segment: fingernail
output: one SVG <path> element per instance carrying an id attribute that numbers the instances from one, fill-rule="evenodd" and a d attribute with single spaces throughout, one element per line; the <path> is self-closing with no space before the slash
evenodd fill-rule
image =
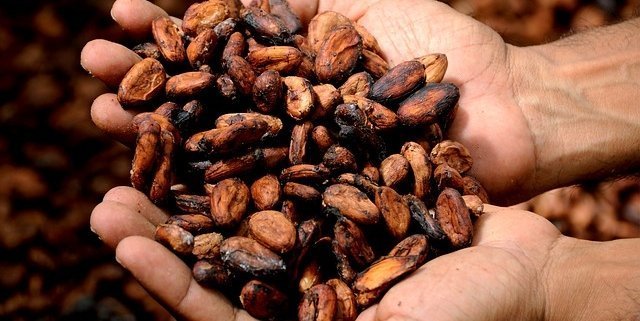
<path id="1" fill-rule="evenodd" d="M 115 261 L 124 268 L 126 269 L 126 266 L 119 260 L 118 256 L 115 256 Z"/>
<path id="2" fill-rule="evenodd" d="M 102 238 L 101 237 L 91 225 L 90 227 L 90 231 L 94 233 L 98 238 L 98 239 L 102 241 Z"/>
<path id="3" fill-rule="evenodd" d="M 110 11 L 110 15 L 111 17 L 115 22 L 119 24 L 119 23 L 114 14 L 115 2 L 113 7 L 112 5 L 112 7 Z"/>

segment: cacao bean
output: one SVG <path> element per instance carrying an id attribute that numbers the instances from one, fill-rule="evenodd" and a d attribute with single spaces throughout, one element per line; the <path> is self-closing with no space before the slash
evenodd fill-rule
<path id="1" fill-rule="evenodd" d="M 328 208 L 333 208 L 341 215 L 360 224 L 375 224 L 378 222 L 380 215 L 380 211 L 371 200 L 368 199 L 367 195 L 362 192 L 353 186 L 342 184 L 335 184 L 328 187 L 324 192 L 322 196 L 324 206 Z"/>
<path id="2" fill-rule="evenodd" d="M 460 194 L 455 189 L 445 188 L 438 197 L 436 204 L 436 219 L 454 248 L 459 248 L 467 246 L 471 243 L 473 235 L 473 226 L 471 220 L 469 211 Z"/>
<path id="3" fill-rule="evenodd" d="M 251 237 L 269 249 L 280 254 L 288 252 L 294 247 L 296 240 L 296 230 L 294 226 L 283 213 L 271 210 L 267 210 L 252 214 L 248 222 L 249 234 Z"/>
<path id="4" fill-rule="evenodd" d="M 337 298 L 335 290 L 332 287 L 325 284 L 319 284 L 306 291 L 300 304 L 298 310 L 298 321 L 333 321 L 337 308 Z"/>
<path id="5" fill-rule="evenodd" d="M 286 266 L 282 258 L 254 240 L 249 238 L 237 236 L 224 239 L 220 246 L 221 259 L 228 267 L 235 271 L 249 274 L 258 277 L 267 277 L 281 274 L 286 271 Z"/>
<path id="6" fill-rule="evenodd" d="M 248 207 L 250 199 L 250 192 L 248 187 L 240 179 L 234 178 L 229 178 L 219 182 L 212 188 L 211 197 L 211 215 L 214 222 L 217 226 L 224 228 L 229 228 L 238 224 L 244 216 Z"/>
<path id="7" fill-rule="evenodd" d="M 133 107 L 142 105 L 151 101 L 163 92 L 166 81 L 165 69 L 158 60 L 151 58 L 146 58 L 135 64 L 125 75 L 118 88 L 118 100 L 123 107 Z"/>
<path id="8" fill-rule="evenodd" d="M 262 319 L 270 319 L 276 317 L 286 310 L 287 303 L 288 299 L 286 295 L 275 287 L 259 280 L 251 280 L 243 286 L 240 292 L 240 301 L 243 307 L 252 317 Z"/>

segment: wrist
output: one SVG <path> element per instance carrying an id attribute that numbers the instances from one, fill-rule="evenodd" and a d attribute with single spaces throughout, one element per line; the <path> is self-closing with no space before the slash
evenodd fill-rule
<path id="1" fill-rule="evenodd" d="M 640 133 L 640 45 L 630 43 L 634 39 L 640 44 L 640 30 L 630 33 L 636 27 L 632 21 L 628 25 L 614 26 L 577 35 L 546 45 L 514 49 L 515 60 L 514 87 L 517 102 L 526 118 L 534 141 L 536 163 L 531 180 L 531 189 L 539 193 L 553 188 L 574 184 L 586 180 L 601 179 L 633 172 L 640 168 L 640 161 L 637 155 Z"/>
<path id="2" fill-rule="evenodd" d="M 558 242 L 550 254 L 550 259 L 546 265 L 543 277 L 546 281 L 547 297 L 545 320 L 621 320 L 634 319 L 640 310 L 640 277 L 640 257 L 637 253 L 637 249 L 640 244 L 640 240 L 621 240 L 602 243 L 592 242 L 563 237 Z"/>

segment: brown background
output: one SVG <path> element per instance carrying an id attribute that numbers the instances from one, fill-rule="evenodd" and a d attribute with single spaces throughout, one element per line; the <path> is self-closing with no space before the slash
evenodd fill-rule
<path id="1" fill-rule="evenodd" d="M 95 37 L 133 45 L 109 16 L 111 0 L 65 0 L 55 1 L 21 0 L 2 2 L 0 15 L 0 254 L 0 320 L 166 320 L 171 319 L 115 261 L 112 251 L 106 248 L 89 229 L 89 217 L 92 209 L 110 187 L 127 184 L 131 152 L 99 132 L 90 121 L 89 108 L 93 99 L 109 89 L 85 73 L 79 65 L 79 53 L 84 44 Z M 569 32 L 631 17 L 640 5 L 638 0 L 608 0 L 590 1 L 568 0 L 448 0 L 455 9 L 474 16 L 495 28 L 511 43 L 523 45 L 551 41 Z M 624 179 L 611 184 L 594 183 L 549 194 L 521 206 L 550 218 L 566 234 L 601 240 L 639 235 L 640 209 L 640 188 L 637 179 Z M 190 1 L 163 0 L 155 2 L 174 14 L 179 15 Z"/>

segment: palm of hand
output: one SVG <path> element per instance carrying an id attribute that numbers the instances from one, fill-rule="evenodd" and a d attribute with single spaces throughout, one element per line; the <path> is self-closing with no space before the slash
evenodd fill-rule
<path id="1" fill-rule="evenodd" d="M 359 321 L 382 320 L 422 320 L 427 317 L 431 320 L 540 320 L 544 314 L 544 294 L 547 286 L 541 281 L 551 253 L 560 235 L 553 225 L 535 214 L 518 211 L 493 212 L 497 207 L 490 207 L 476 227 L 477 234 L 474 240 L 474 247 L 461 250 L 435 259 L 422 266 L 418 271 L 391 289 L 378 305 L 367 310 L 360 315 Z"/>
<path id="2" fill-rule="evenodd" d="M 461 90 L 458 113 L 449 133 L 452 138 L 465 144 L 471 151 L 475 164 L 471 174 L 478 178 L 499 203 L 512 203 L 519 200 L 513 199 L 512 195 L 527 196 L 517 193 L 518 186 L 527 179 L 535 165 L 533 142 L 525 115 L 516 104 L 509 67 L 514 48 L 506 45 L 496 32 L 471 18 L 456 12 L 445 4 L 433 1 L 409 0 L 402 1 L 382 0 L 370 5 L 362 14 L 358 22 L 365 26 L 377 39 L 387 58 L 392 65 L 430 53 L 443 52 L 448 56 L 449 67 L 444 80 L 455 83 Z"/>

